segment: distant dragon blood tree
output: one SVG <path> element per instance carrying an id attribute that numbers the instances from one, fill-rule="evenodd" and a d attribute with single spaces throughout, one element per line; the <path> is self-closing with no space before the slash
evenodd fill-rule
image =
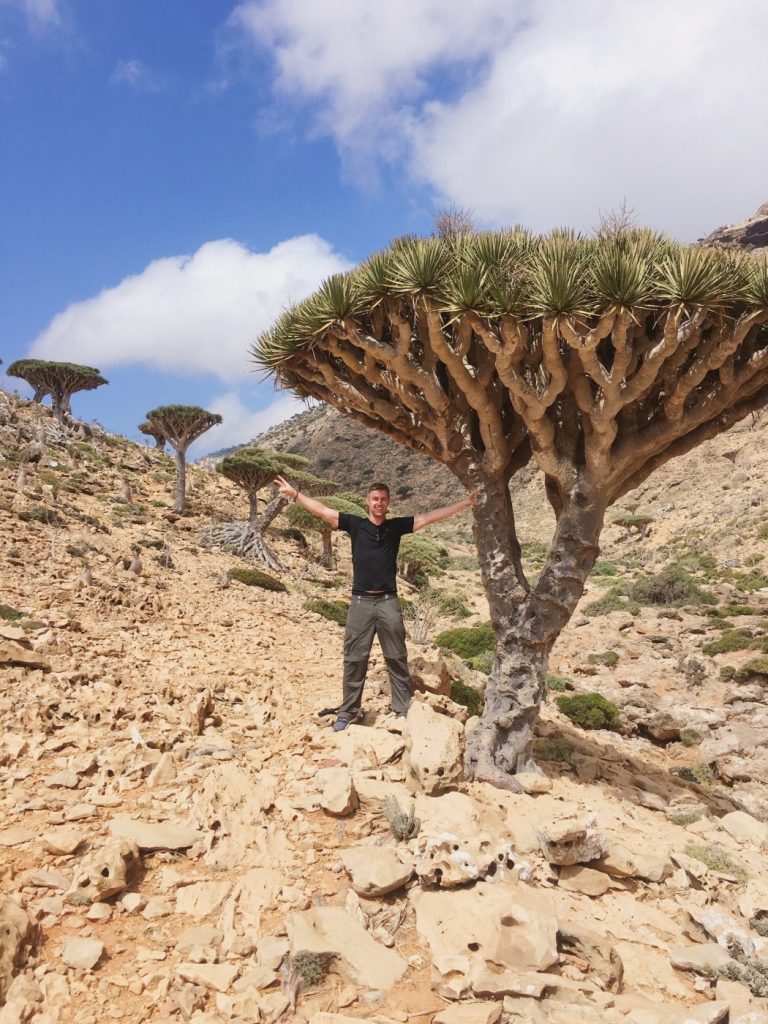
<path id="1" fill-rule="evenodd" d="M 211 427 L 222 423 L 222 417 L 218 414 L 212 413 L 197 406 L 169 405 L 152 410 L 146 414 L 146 423 L 172 446 L 176 452 L 177 475 L 177 487 L 173 510 L 181 514 L 185 509 L 186 453 L 190 445 Z"/>
<path id="2" fill-rule="evenodd" d="M 94 389 L 108 382 L 96 368 L 73 363 L 31 359 L 22 359 L 11 364 L 7 371 L 8 375 L 23 379 L 34 388 L 33 400 L 38 403 L 49 394 L 51 398 L 53 414 L 58 421 L 63 422 L 64 414 L 71 414 L 71 396 L 77 392 Z"/>
<path id="3" fill-rule="evenodd" d="M 323 549 L 320 563 L 329 569 L 333 567 L 332 529 L 323 520 L 309 512 L 297 504 L 290 504 L 287 510 L 287 518 L 290 525 L 304 532 L 310 531 L 319 533 L 322 539 Z M 368 516 L 367 510 L 356 503 L 341 495 L 336 494 L 329 497 L 323 497 L 323 503 L 334 510 L 364 518 Z"/>
<path id="4" fill-rule="evenodd" d="M 166 439 L 161 430 L 148 421 L 144 421 L 138 425 L 138 430 L 143 434 L 154 439 L 156 448 L 163 450 L 166 443 Z"/>
<path id="5" fill-rule="evenodd" d="M 224 458 L 217 466 L 218 471 L 246 492 L 249 503 L 249 517 L 247 522 L 219 525 L 203 530 L 206 540 L 233 545 L 237 553 L 251 557 L 278 572 L 283 568 L 277 557 L 264 540 L 264 533 L 288 502 L 274 491 L 263 512 L 258 513 L 258 497 L 260 492 L 272 485 L 278 473 L 288 475 L 292 483 L 306 494 L 331 495 L 337 488 L 336 484 L 303 471 L 310 461 L 304 457 L 293 453 L 270 451 L 252 447 L 240 449 Z"/>
<path id="6" fill-rule="evenodd" d="M 582 239 L 562 231 L 543 238 L 518 230 L 398 241 L 347 275 L 330 277 L 314 296 L 286 312 L 252 349 L 256 362 L 272 371 L 279 385 L 326 402 L 359 421 L 445 464 L 467 488 L 480 488 L 474 515 L 479 562 L 498 644 L 481 722 L 468 738 L 467 775 L 515 789 L 514 773 L 532 767 L 532 739 L 543 693 L 548 654 L 574 610 L 599 551 L 599 537 L 607 508 L 661 465 L 724 430 L 768 401 L 768 264 L 732 251 L 684 246 L 648 231 L 619 231 L 606 238 Z M 533 587 L 524 576 L 509 487 L 511 477 L 532 459 L 543 475 L 556 526 L 540 577 Z"/>

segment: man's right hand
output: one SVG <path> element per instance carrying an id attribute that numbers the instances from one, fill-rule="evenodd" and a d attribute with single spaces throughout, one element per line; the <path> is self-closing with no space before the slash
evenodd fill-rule
<path id="1" fill-rule="evenodd" d="M 277 485 L 279 494 L 284 498 L 293 501 L 298 490 L 292 485 L 282 476 L 278 475 L 275 479 L 274 483 Z"/>

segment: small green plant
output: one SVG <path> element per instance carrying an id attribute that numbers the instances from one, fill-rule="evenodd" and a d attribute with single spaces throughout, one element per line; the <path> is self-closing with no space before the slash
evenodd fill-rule
<path id="1" fill-rule="evenodd" d="M 488 650 L 476 655 L 469 659 L 469 664 L 473 670 L 489 675 L 492 671 L 494 660 L 494 650 Z"/>
<path id="2" fill-rule="evenodd" d="M 546 678 L 546 684 L 547 692 L 565 692 L 570 689 L 573 689 L 573 683 L 569 678 L 559 676 L 555 674 L 548 674 Z"/>
<path id="3" fill-rule="evenodd" d="M 521 545 L 521 551 L 523 559 L 535 564 L 543 565 L 548 549 L 548 544 L 540 542 L 529 542 Z"/>
<path id="4" fill-rule="evenodd" d="M 680 731 L 680 742 L 684 747 L 689 748 L 699 745 L 702 741 L 702 738 L 700 734 L 694 730 L 686 730 L 684 729 Z"/>
<path id="5" fill-rule="evenodd" d="M 741 616 L 750 616 L 759 614 L 759 609 L 747 604 L 728 604 L 712 609 L 706 613 L 711 617 L 724 619 Z"/>
<path id="6" fill-rule="evenodd" d="M 440 611 L 443 615 L 459 619 L 467 618 L 472 614 L 471 610 L 459 596 L 447 595 L 440 599 L 439 605 Z"/>
<path id="7" fill-rule="evenodd" d="M 619 571 L 618 566 L 610 562 L 598 559 L 595 563 L 589 575 L 597 577 L 614 577 L 618 575 Z"/>
<path id="8" fill-rule="evenodd" d="M 669 821 L 679 826 L 685 827 L 701 819 L 701 813 L 694 811 L 674 811 L 668 814 Z"/>
<path id="9" fill-rule="evenodd" d="M 569 763 L 574 749 L 572 745 L 561 739 L 538 739 L 534 741 L 533 753 L 536 761 L 555 763 Z"/>
<path id="10" fill-rule="evenodd" d="M 620 658 L 618 653 L 612 650 L 605 650 L 607 651 L 591 653 L 588 657 L 588 663 L 594 665 L 602 665 L 613 669 L 618 663 Z"/>
<path id="11" fill-rule="evenodd" d="M 53 509 L 42 506 L 37 506 L 30 509 L 22 510 L 18 513 L 18 517 L 21 521 L 28 522 L 36 522 L 51 526 L 61 526 L 65 525 L 61 516 Z"/>
<path id="12" fill-rule="evenodd" d="M 254 586 L 271 591 L 278 592 L 286 592 L 287 588 L 281 581 L 256 568 L 234 568 L 228 571 L 230 579 L 244 584 L 248 586 Z"/>
<path id="13" fill-rule="evenodd" d="M 415 804 L 412 804 L 408 813 L 402 810 L 397 800 L 393 796 L 388 796 L 383 800 L 382 810 L 389 823 L 392 834 L 398 841 L 406 841 L 413 838 L 418 834 L 421 824 L 421 820 L 415 817 Z"/>
<path id="14" fill-rule="evenodd" d="M 753 641 L 753 635 L 751 631 L 743 628 L 725 630 L 718 639 L 703 645 L 702 652 L 706 655 L 712 657 L 718 654 L 728 653 L 749 648 Z"/>
<path id="15" fill-rule="evenodd" d="M 484 707 L 484 701 L 482 696 L 479 691 L 470 685 L 460 680 L 454 680 L 451 686 L 450 699 L 456 703 L 465 706 L 468 710 L 470 716 L 481 715 Z"/>
<path id="16" fill-rule="evenodd" d="M 347 617 L 349 609 L 349 602 L 341 600 L 312 599 L 304 604 L 305 609 L 316 613 L 331 621 L 335 622 L 341 625 L 346 625 Z"/>
<path id="17" fill-rule="evenodd" d="M 624 587 L 614 586 L 601 597 L 587 604 L 584 609 L 584 614 L 588 616 L 595 616 L 608 614 L 618 611 L 623 611 L 635 615 L 640 611 L 640 605 L 628 596 Z"/>
<path id="18" fill-rule="evenodd" d="M 404 537 L 400 545 L 397 561 L 398 569 L 404 578 L 417 587 L 425 586 L 428 582 L 429 577 L 441 574 L 447 566 L 449 561 L 447 551 L 434 541 L 428 538 L 409 535 Z"/>
<path id="19" fill-rule="evenodd" d="M 723 681 L 730 681 L 736 676 L 737 670 L 733 665 L 723 665 L 719 671 L 719 678 Z"/>
<path id="20" fill-rule="evenodd" d="M 297 971 L 306 986 L 311 987 L 320 985 L 325 979 L 329 971 L 330 963 L 333 958 L 332 954 L 301 951 L 293 956 L 290 961 L 291 968 Z"/>
<path id="21" fill-rule="evenodd" d="M 750 927 L 762 937 L 768 937 L 768 917 L 763 910 L 749 920 Z"/>
<path id="22" fill-rule="evenodd" d="M 684 850 L 687 855 L 699 861 L 712 871 L 731 876 L 740 884 L 746 884 L 749 878 L 748 872 L 741 866 L 734 862 L 724 850 L 712 844 L 688 843 Z"/>
<path id="23" fill-rule="evenodd" d="M 715 976 L 738 982 L 747 987 L 752 995 L 761 999 L 768 996 L 768 960 L 764 960 L 757 957 L 750 957 L 746 952 L 740 940 L 732 934 L 727 937 L 727 947 L 731 960 L 711 973 Z"/>
<path id="24" fill-rule="evenodd" d="M 23 613 L 20 612 L 5 604 L 0 604 L 0 619 L 11 622 L 13 622 L 23 618 Z"/>
<path id="25" fill-rule="evenodd" d="M 671 769 L 672 773 L 684 781 L 696 783 L 704 787 L 709 788 L 713 786 L 717 780 L 716 773 L 709 764 L 697 763 L 691 766 Z"/>
<path id="26" fill-rule="evenodd" d="M 435 638 L 436 645 L 450 650 L 466 660 L 488 651 L 493 651 L 495 647 L 495 635 L 493 629 L 488 622 L 471 627 L 458 627 L 454 629 L 442 631 Z"/>
<path id="27" fill-rule="evenodd" d="M 654 522 L 654 516 L 645 514 L 633 514 L 621 514 L 613 519 L 613 524 L 623 527 L 629 530 L 645 531 L 650 524 Z"/>
<path id="28" fill-rule="evenodd" d="M 690 552 L 680 556 L 677 563 L 689 572 L 700 572 L 706 576 L 711 576 L 717 572 L 717 564 L 715 559 L 710 553 Z"/>
<path id="29" fill-rule="evenodd" d="M 585 730 L 600 729 L 614 729 L 619 722 L 619 713 L 617 705 L 597 693 L 583 693 L 571 697 L 561 696 L 554 699 L 559 710 L 575 725 Z"/>
<path id="30" fill-rule="evenodd" d="M 739 682 L 748 681 L 752 676 L 768 677 L 768 657 L 754 658 L 742 666 L 736 671 L 733 677 L 735 681 Z"/>
<path id="31" fill-rule="evenodd" d="M 716 597 L 712 593 L 701 588 L 683 568 L 676 564 L 672 564 L 655 574 L 636 581 L 630 589 L 630 596 L 641 605 L 652 605 L 673 606 L 703 604 L 717 604 Z"/>

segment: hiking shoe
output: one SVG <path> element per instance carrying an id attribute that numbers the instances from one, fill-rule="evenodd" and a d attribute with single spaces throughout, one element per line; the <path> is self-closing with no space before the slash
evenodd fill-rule
<path id="1" fill-rule="evenodd" d="M 345 730 L 350 725 L 350 721 L 345 718 L 337 718 L 333 724 L 333 731 L 338 732 Z"/>

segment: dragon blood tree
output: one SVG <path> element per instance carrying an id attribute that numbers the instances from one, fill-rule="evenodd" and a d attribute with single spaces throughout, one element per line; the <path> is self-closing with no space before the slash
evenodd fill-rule
<path id="1" fill-rule="evenodd" d="M 154 439 L 156 448 L 163 450 L 166 443 L 166 439 L 162 432 L 159 428 L 148 421 L 144 421 L 138 425 L 138 430 L 143 434 Z"/>
<path id="2" fill-rule="evenodd" d="M 271 371 L 280 385 L 327 402 L 359 421 L 445 464 L 466 488 L 480 488 L 474 515 L 479 562 L 498 644 L 482 719 L 468 739 L 466 770 L 470 777 L 515 789 L 514 773 L 531 767 L 532 739 L 543 693 L 548 654 L 574 610 L 596 558 L 606 509 L 665 462 L 723 431 L 768 400 L 768 264 L 732 251 L 684 246 L 648 231 L 624 231 L 603 239 L 582 239 L 561 231 L 542 238 L 518 230 L 399 241 L 346 275 L 332 277 L 311 297 L 285 313 L 252 349 L 257 362 Z M 514 474 L 532 460 L 541 472 L 556 524 L 540 578 L 532 587 L 523 573 L 509 484 Z"/>
<path id="3" fill-rule="evenodd" d="M 328 568 L 333 568 L 332 529 L 320 518 L 310 513 L 298 504 L 290 504 L 287 510 L 286 516 L 290 525 L 304 532 L 310 531 L 319 533 L 322 539 L 323 549 L 319 563 Z M 365 518 L 368 514 L 365 508 L 343 496 L 336 494 L 322 499 L 325 505 L 337 511 Z"/>
<path id="4" fill-rule="evenodd" d="M 11 364 L 7 371 L 8 375 L 23 379 L 34 388 L 33 400 L 40 403 L 47 394 L 51 397 L 53 416 L 62 423 L 65 414 L 71 414 L 71 397 L 74 393 L 85 390 L 91 390 L 108 383 L 97 368 L 71 363 L 32 359 L 22 359 Z"/>
<path id="5" fill-rule="evenodd" d="M 152 410 L 146 414 L 146 421 L 152 429 L 162 435 L 169 444 L 174 448 L 177 467 L 177 487 L 173 510 L 178 513 L 182 513 L 185 507 L 186 453 L 190 445 L 210 428 L 223 422 L 219 414 L 212 413 L 197 406 L 169 405 Z"/>
<path id="6" fill-rule="evenodd" d="M 332 482 L 320 479 L 302 470 L 309 464 L 309 460 L 297 454 L 272 451 L 252 447 L 241 449 L 225 457 L 216 467 L 219 472 L 245 491 L 249 502 L 249 517 L 247 521 L 213 525 L 203 530 L 202 535 L 206 541 L 234 546 L 236 553 L 251 557 L 278 572 L 283 568 L 277 557 L 264 541 L 264 533 L 288 502 L 272 489 L 272 495 L 261 515 L 258 510 L 258 494 L 272 485 L 278 474 L 289 474 L 292 483 L 308 494 L 322 495 L 331 494 L 338 486 Z"/>

